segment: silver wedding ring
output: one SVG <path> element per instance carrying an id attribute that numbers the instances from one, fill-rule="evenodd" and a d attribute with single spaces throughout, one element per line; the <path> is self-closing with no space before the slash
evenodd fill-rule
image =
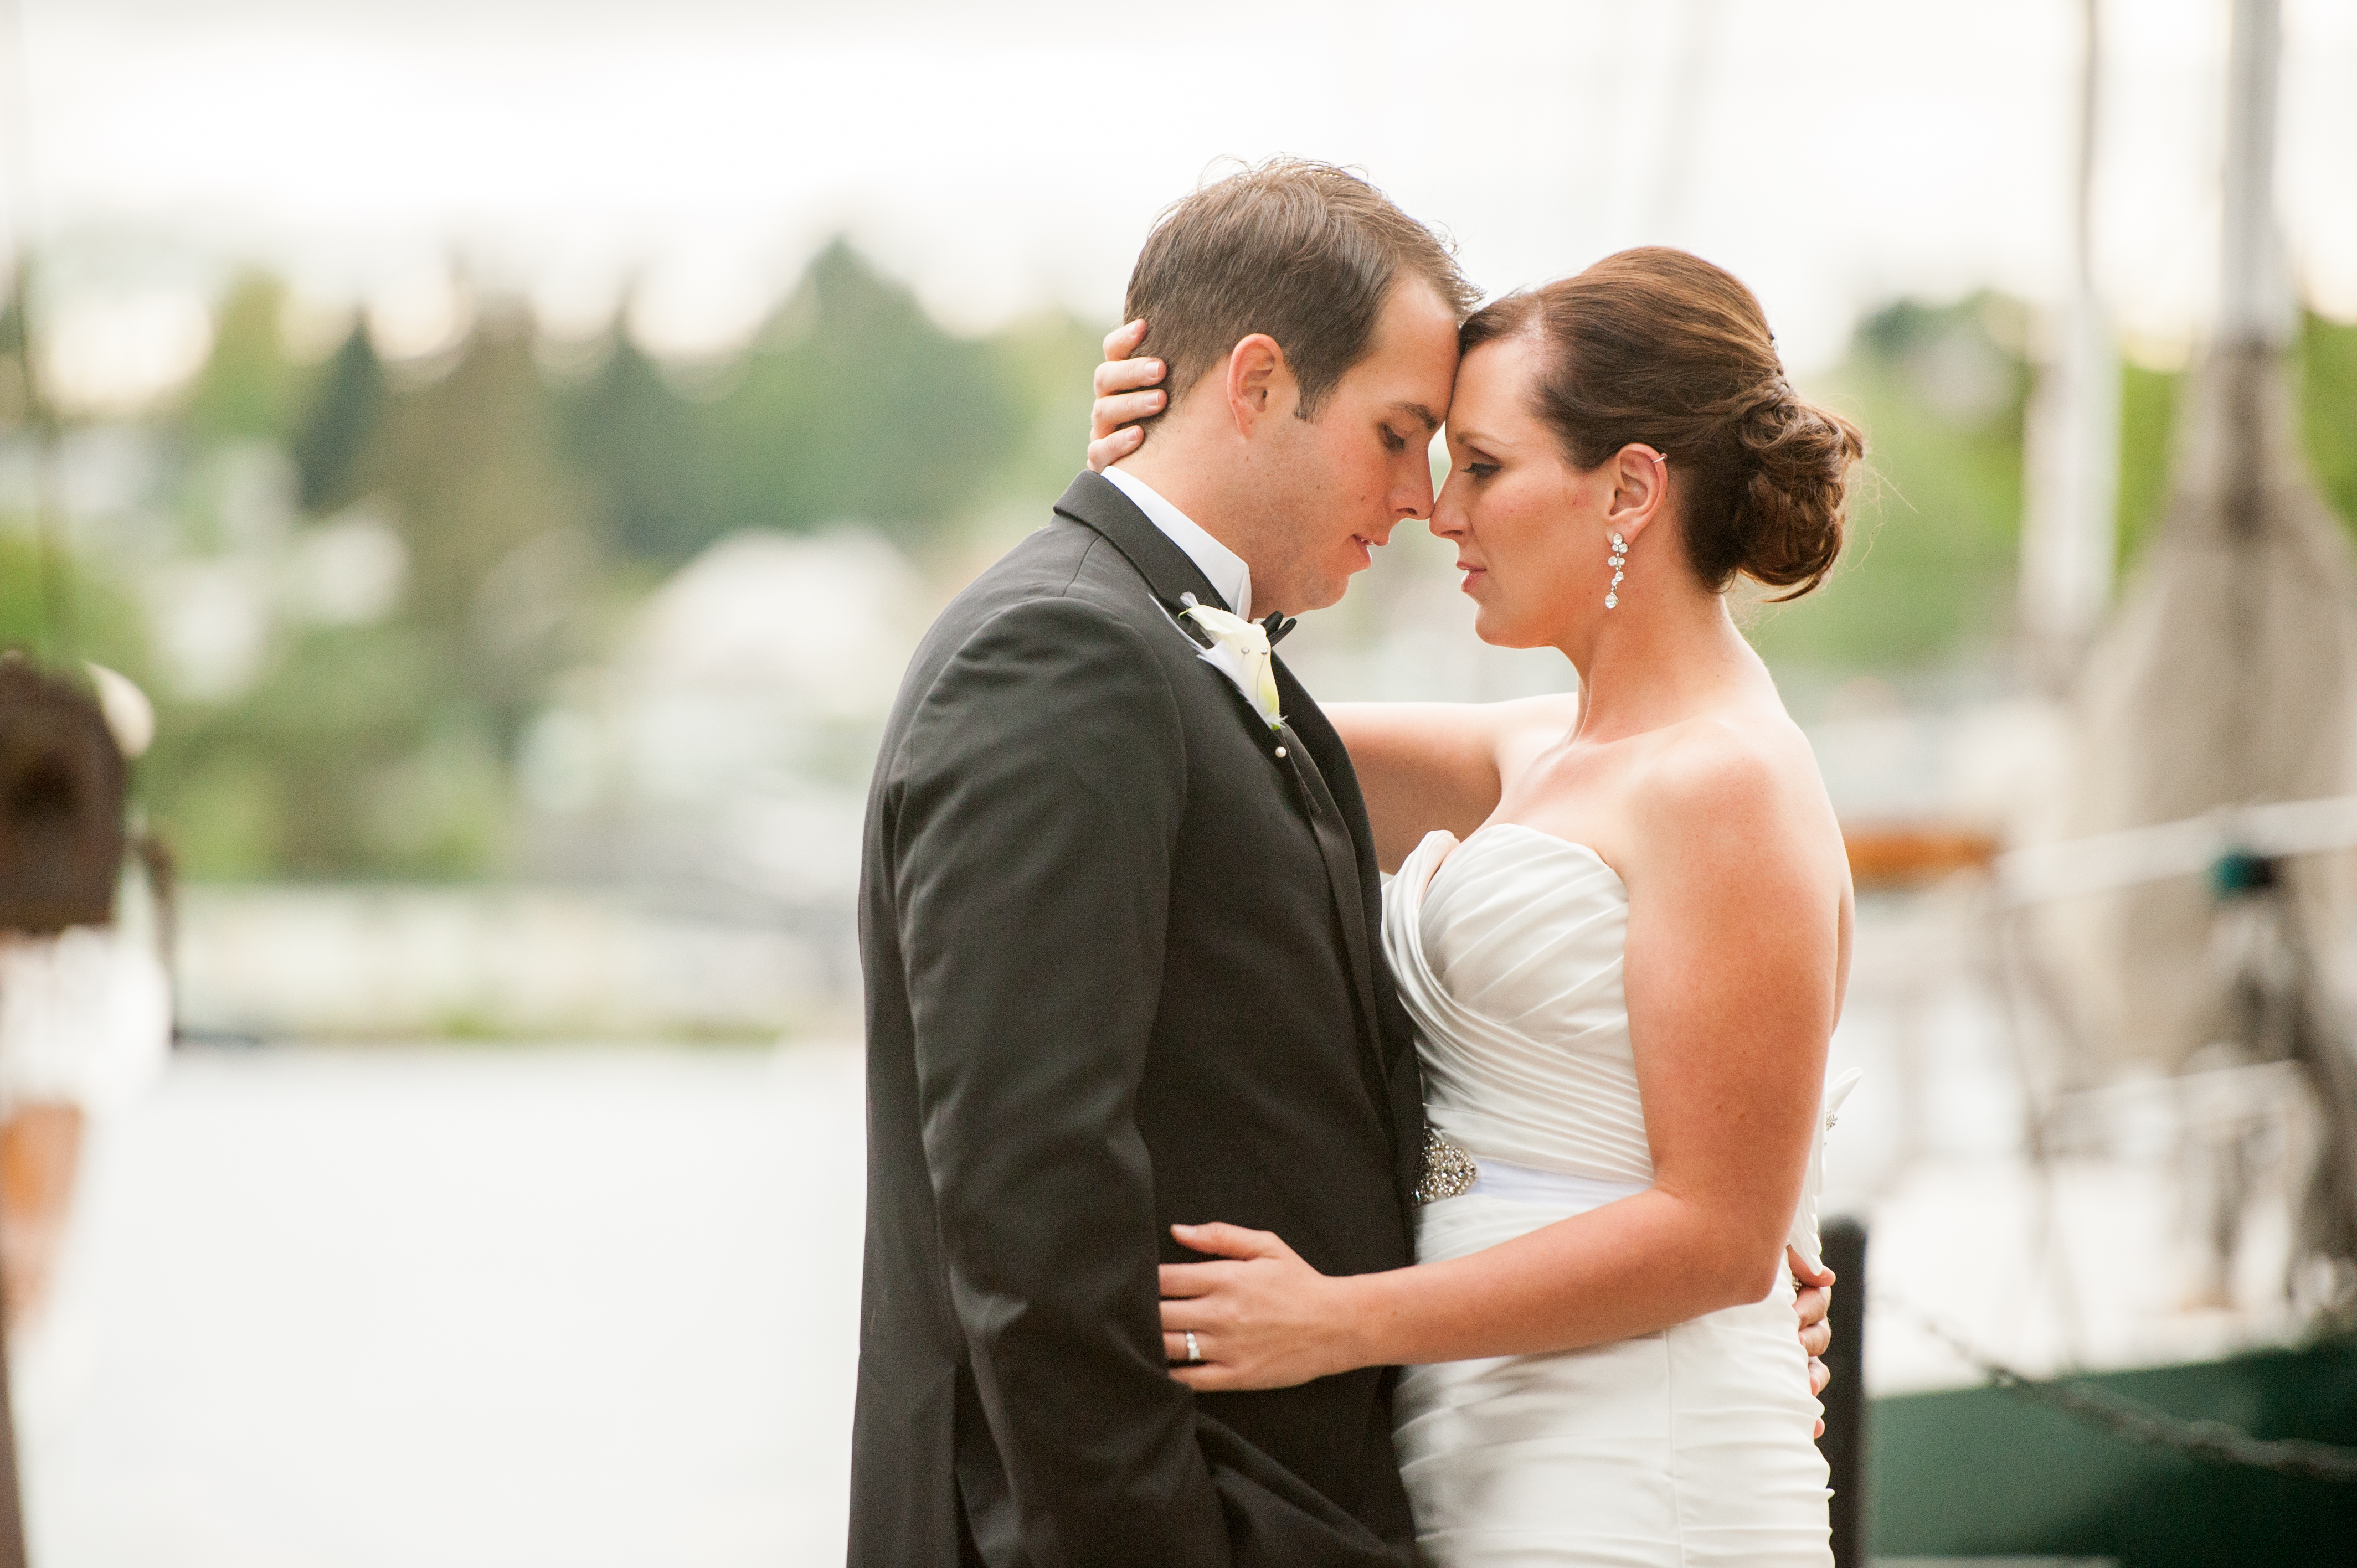
<path id="1" fill-rule="evenodd" d="M 1202 1360 L 1195 1331 L 1184 1331 L 1183 1337 L 1189 1363 L 1197 1363 Z"/>

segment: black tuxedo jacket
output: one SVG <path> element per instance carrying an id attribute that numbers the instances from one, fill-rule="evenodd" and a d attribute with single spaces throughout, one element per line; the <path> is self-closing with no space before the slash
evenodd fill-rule
<path id="1" fill-rule="evenodd" d="M 1414 1535 L 1390 1441 L 1390 1372 L 1372 1368 L 1277 1391 L 1198 1396 L 1168 1379 L 1158 1327 L 1157 1263 L 1189 1261 L 1168 1225 L 1216 1219 L 1274 1230 L 1329 1274 L 1385 1270 L 1412 1262 L 1410 1200 L 1422 1139 L 1421 1097 L 1408 1027 L 1381 959 L 1377 870 L 1361 795 L 1339 737 L 1289 671 L 1277 671 L 1286 725 L 1273 732 L 1175 617 L 1184 595 L 1223 603 L 1192 562 L 1105 479 L 1082 474 L 1043 528 L 995 564 L 943 612 L 912 660 L 889 722 L 867 807 L 860 913 L 868 1050 L 867 1221 L 849 1557 L 856 1568 L 985 1563 L 994 1567 L 1405 1564 Z"/>

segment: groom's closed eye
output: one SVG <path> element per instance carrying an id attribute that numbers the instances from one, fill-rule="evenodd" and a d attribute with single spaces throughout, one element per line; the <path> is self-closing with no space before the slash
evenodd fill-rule
<path id="1" fill-rule="evenodd" d="M 1403 415 L 1413 425 L 1420 426 L 1427 440 L 1440 429 L 1441 420 L 1429 407 L 1420 403 L 1402 402 L 1391 405 L 1394 413 Z"/>

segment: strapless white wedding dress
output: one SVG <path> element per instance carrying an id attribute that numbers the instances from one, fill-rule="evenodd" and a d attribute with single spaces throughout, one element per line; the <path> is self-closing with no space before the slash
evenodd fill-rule
<path id="1" fill-rule="evenodd" d="M 1426 1560 L 1436 1568 L 1829 1566 L 1827 1468 L 1811 1437 L 1819 1407 L 1809 1392 L 1787 1278 L 1766 1301 L 1711 1314 L 1652 1335 L 1567 1352 L 1407 1368 L 1395 1394 L 1396 1444 Z M 1491 824 L 1460 843 L 1445 832 L 1429 834 L 1385 890 L 1383 938 L 1402 997 L 1415 1023 L 1432 1127 L 1470 1155 L 1480 1173 L 1470 1190 L 1418 1209 L 1419 1262 L 1456 1258 L 1647 1188 L 1652 1176 L 1622 989 L 1627 895 L 1617 875 L 1588 848 L 1520 824 Z M 1813 1243 L 1813 1191 L 1794 1232 Z"/>

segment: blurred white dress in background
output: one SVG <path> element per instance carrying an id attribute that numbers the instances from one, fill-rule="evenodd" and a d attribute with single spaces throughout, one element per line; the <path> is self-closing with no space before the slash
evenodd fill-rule
<path id="1" fill-rule="evenodd" d="M 50 937 L 0 932 L 0 1117 L 29 1103 L 64 1103 L 95 1113 L 118 1106 L 153 1080 L 166 1062 L 172 1026 L 169 983 L 147 933 L 128 923 L 105 927 L 73 926 Z"/>

